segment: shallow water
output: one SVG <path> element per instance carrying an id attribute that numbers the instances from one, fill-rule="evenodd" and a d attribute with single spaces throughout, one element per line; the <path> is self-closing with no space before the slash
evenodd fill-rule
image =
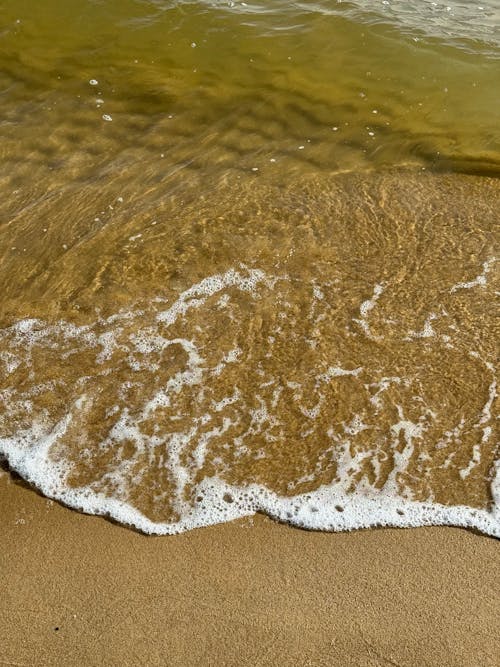
<path id="1" fill-rule="evenodd" d="M 293 523 L 328 530 L 380 524 L 456 523 L 499 534 L 495 479 L 498 438 L 496 432 L 497 255 L 500 163 L 498 1 L 472 8 L 471 3 L 265 3 L 76 2 L 68 6 L 48 2 L 3 2 L 0 11 L 1 76 L 0 265 L 0 448 L 10 465 L 48 494 L 87 511 L 106 513 L 149 532 L 173 532 L 262 510 Z"/>

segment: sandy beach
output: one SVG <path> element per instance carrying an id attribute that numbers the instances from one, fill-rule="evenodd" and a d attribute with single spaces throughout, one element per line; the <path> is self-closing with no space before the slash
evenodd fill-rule
<path id="1" fill-rule="evenodd" d="M 0 11 L 0 667 L 500 667 L 500 499 L 498 363 L 500 270 L 499 0 L 487 3 L 410 1 L 210 2 L 203 0 L 1 0 Z"/>
<path id="2" fill-rule="evenodd" d="M 101 518 L 83 515 L 49 501 L 5 474 L 0 480 L 1 528 L 0 570 L 2 574 L 0 660 L 1 665 L 71 666 L 90 665 L 254 666 L 289 665 L 434 667 L 439 666 L 484 667 L 498 665 L 500 642 L 495 628 L 500 612 L 498 595 L 500 564 L 498 541 L 456 528 L 386 529 L 331 534 L 301 531 L 260 516 L 171 537 L 147 537 Z"/>

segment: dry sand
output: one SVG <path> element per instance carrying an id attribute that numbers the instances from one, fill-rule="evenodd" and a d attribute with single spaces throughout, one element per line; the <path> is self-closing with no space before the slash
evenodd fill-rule
<path id="1" fill-rule="evenodd" d="M 82 515 L 51 502 L 5 475 L 0 478 L 0 567 L 2 588 L 0 598 L 0 665 L 123 666 L 307 666 L 446 666 L 483 667 L 500 665 L 499 617 L 500 555 L 498 541 L 455 528 L 385 529 L 334 535 L 302 531 L 259 517 L 170 537 L 147 537 L 100 518 Z"/>

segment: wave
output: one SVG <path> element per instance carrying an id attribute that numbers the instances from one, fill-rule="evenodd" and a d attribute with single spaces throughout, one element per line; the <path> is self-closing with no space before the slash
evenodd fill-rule
<path id="1" fill-rule="evenodd" d="M 500 467 L 495 458 L 492 425 L 496 386 L 492 364 L 481 362 L 491 376 L 484 399 L 449 413 L 461 393 L 449 390 L 435 374 L 449 372 L 459 338 L 436 332 L 434 321 L 445 317 L 446 308 L 428 317 L 422 330 L 383 334 L 380 320 L 373 319 L 387 286 L 376 284 L 339 339 L 338 320 L 346 316 L 338 310 L 344 285 L 338 280 L 306 283 L 289 274 L 274 275 L 244 266 L 200 280 L 168 305 L 159 299 L 151 311 L 123 311 L 89 325 L 77 326 L 63 320 L 51 325 L 36 319 L 20 321 L 0 333 L 0 357 L 3 367 L 0 451 L 11 467 L 47 495 L 85 512 L 105 515 L 148 533 L 171 534 L 260 512 L 307 529 L 342 530 L 380 525 L 407 526 L 448 524 L 473 527 L 489 535 L 500 536 Z M 492 259 L 475 279 L 449 286 L 450 301 L 459 299 L 465 291 L 484 288 L 494 263 Z M 468 370 L 481 361 L 477 352 L 469 351 Z M 444 363 L 436 361 L 447 349 L 454 352 Z M 432 359 L 433 365 L 426 376 L 423 366 Z"/>

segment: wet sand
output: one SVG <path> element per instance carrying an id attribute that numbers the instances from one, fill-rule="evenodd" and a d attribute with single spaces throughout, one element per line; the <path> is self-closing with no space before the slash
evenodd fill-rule
<path id="1" fill-rule="evenodd" d="M 333 534 L 302 531 L 258 517 L 169 537 L 147 537 L 98 517 L 79 514 L 47 500 L 4 474 L 0 479 L 0 569 L 2 573 L 0 599 L 0 665 L 131 665 L 170 665 L 174 666 L 238 665 L 419 666 L 494 667 L 500 654 L 500 641 L 495 628 L 499 613 L 500 556 L 496 540 L 456 528 L 385 529 Z"/>

